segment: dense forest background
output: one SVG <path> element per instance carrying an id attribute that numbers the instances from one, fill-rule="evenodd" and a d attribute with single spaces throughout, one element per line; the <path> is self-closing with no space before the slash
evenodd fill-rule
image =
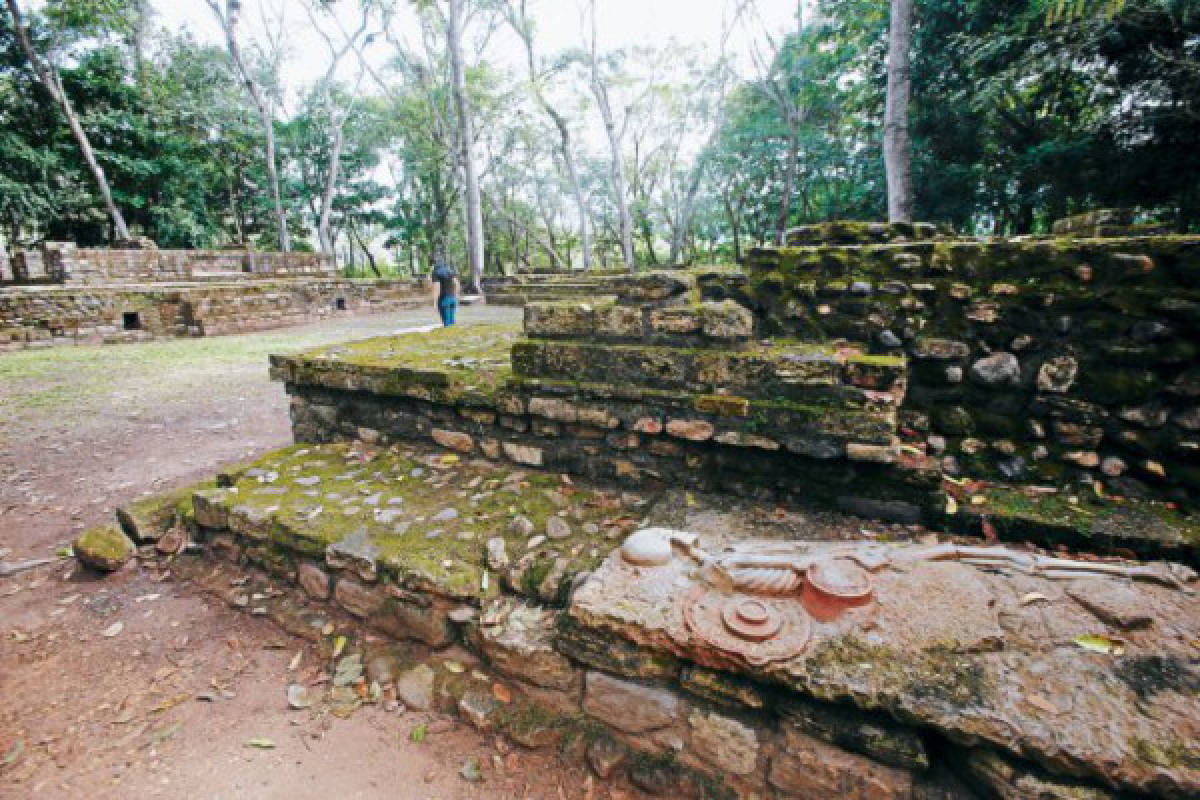
<path id="1" fill-rule="evenodd" d="M 728 261 L 753 244 L 775 241 L 781 227 L 834 218 L 878 219 L 887 216 L 882 143 L 890 5 L 880 0 L 835 0 L 800 4 L 792 29 L 770 30 L 753 2 L 729 0 L 728 28 L 755 29 L 749 69 L 735 70 L 726 45 L 608 50 L 594 32 L 575 49 L 542 52 L 534 0 L 395 0 L 289 0 L 261 12 L 263 23 L 251 37 L 236 26 L 241 3 L 208 1 L 227 33 L 226 47 L 161 27 L 145 1 L 59 0 L 20 6 L 29 38 L 81 123 L 131 232 L 168 247 L 320 248 L 337 253 L 348 270 L 382 273 L 424 268 L 439 250 L 460 264 L 468 260 L 470 180 L 476 183 L 486 269 L 601 266 Z M 1095 207 L 1129 206 L 1182 230 L 1200 230 L 1200 1 L 1134 0 L 1096 3 L 1026 0 L 914 0 L 910 119 L 914 216 L 983 235 L 1044 232 L 1054 218 Z M 62 109 L 37 75 L 7 14 L 0 16 L 0 234 L 9 248 L 49 239 L 92 244 L 114 241 L 114 227 Z M 271 28 L 272 13 L 307 16 L 328 47 L 303 56 L 330 64 L 323 78 L 301 87 L 287 80 L 283 27 Z M 496 32 L 506 31 L 507 58 L 492 58 Z M 264 123 L 273 139 L 269 160 L 264 151 Z M 401 10 L 418 22 L 400 30 Z"/>

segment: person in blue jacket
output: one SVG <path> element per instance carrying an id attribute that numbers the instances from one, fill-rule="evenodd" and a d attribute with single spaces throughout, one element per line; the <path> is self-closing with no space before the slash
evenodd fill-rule
<path id="1" fill-rule="evenodd" d="M 436 303 L 443 325 L 447 327 L 454 325 L 460 289 L 460 285 L 457 274 L 448 266 L 443 258 L 438 258 L 435 262 L 435 266 L 431 274 L 431 281 L 437 290 Z"/>

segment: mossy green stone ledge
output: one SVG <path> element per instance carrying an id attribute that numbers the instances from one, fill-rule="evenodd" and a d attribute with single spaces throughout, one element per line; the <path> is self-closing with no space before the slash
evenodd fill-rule
<path id="1" fill-rule="evenodd" d="M 339 561 L 351 551 L 374 563 L 355 569 L 404 588 L 459 601 L 481 600 L 499 593 L 500 581 L 534 598 L 553 603 L 575 573 L 593 568 L 623 529 L 613 525 L 622 501 L 614 494 L 579 485 L 563 490 L 559 476 L 527 472 L 505 465 L 482 461 L 461 462 L 457 456 L 406 448 L 393 448 L 369 454 L 345 444 L 288 447 L 231 473 L 226 487 L 197 490 L 193 496 L 196 521 L 209 531 L 228 530 L 250 542 L 262 544 L 293 564 L 305 559 Z M 486 576 L 486 543 L 495 537 L 504 540 L 511 563 L 502 573 Z M 565 519 L 567 534 L 549 540 L 545 535 L 550 517 Z M 534 535 L 511 523 L 519 516 L 530 522 Z M 545 583 L 553 575 L 555 586 Z"/>
<path id="2" fill-rule="evenodd" d="M 511 374 L 510 347 L 520 336 L 520 326 L 515 323 L 459 326 L 368 339 L 318 348 L 296 354 L 270 356 L 272 376 L 289 384 L 410 397 L 449 404 L 490 405 L 490 400 Z"/>

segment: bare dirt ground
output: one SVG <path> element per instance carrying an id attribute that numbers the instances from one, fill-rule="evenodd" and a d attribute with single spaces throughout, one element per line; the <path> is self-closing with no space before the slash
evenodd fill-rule
<path id="1" fill-rule="evenodd" d="M 286 708 L 287 666 L 298 652 L 315 659 L 305 641 L 286 635 L 267 620 L 232 611 L 191 587 L 131 566 L 104 580 L 78 571 L 71 559 L 0 580 L 0 798 L 96 798 L 617 798 L 637 795 L 627 787 L 597 785 L 579 766 L 560 762 L 554 754 L 515 751 L 448 718 L 426 713 L 391 713 L 369 706 L 347 719 L 315 719 Z M 266 354 L 373 335 L 433 322 L 432 309 L 385 316 L 341 318 L 310 326 L 261 334 L 104 347 L 71 347 L 0 355 L 0 560 L 49 557 L 86 527 L 111 520 L 114 507 L 144 495 L 186 485 L 211 475 L 217 465 L 261 454 L 291 441 L 283 387 L 267 380 Z M 466 308 L 463 322 L 511 320 L 520 314 L 514 309 Z M 468 758 L 478 758 L 485 780 L 469 784 L 458 773 Z M 423 723 L 429 732 L 423 742 L 412 742 L 409 732 Z M 258 737 L 271 740 L 270 750 L 247 745 Z"/>

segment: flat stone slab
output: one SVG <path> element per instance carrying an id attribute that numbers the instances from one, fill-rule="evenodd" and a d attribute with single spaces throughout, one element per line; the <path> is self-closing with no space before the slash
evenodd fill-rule
<path id="1" fill-rule="evenodd" d="M 457 326 L 368 339 L 322 347 L 296 354 L 271 356 L 272 376 L 288 383 L 410 397 L 445 403 L 467 403 L 474 397 L 486 402 L 511 374 L 510 347 L 520 336 L 520 325 L 513 323 Z"/>
<path id="2" fill-rule="evenodd" d="M 739 540 L 708 532 L 695 542 L 710 557 L 752 554 L 812 560 L 851 552 L 868 565 L 872 591 L 867 604 L 847 607 L 830 619 L 794 586 L 785 594 L 752 597 L 784 619 L 784 631 L 760 644 L 722 646 L 728 626 L 709 636 L 695 598 L 717 604 L 748 594 L 714 588 L 714 572 L 680 550 L 662 566 L 633 566 L 614 551 L 573 595 L 568 613 L 573 625 L 597 637 L 642 647 L 646 658 L 679 659 L 729 671 L 825 699 L 889 712 L 906 723 L 936 729 L 953 741 L 969 746 L 982 742 L 1040 764 L 1050 772 L 1117 789 L 1146 792 L 1163 797 L 1195 797 L 1200 790 L 1200 604 L 1191 590 L 1197 584 L 1185 568 L 1174 573 L 1192 582 L 1182 589 L 1130 578 L 1094 577 L 1055 580 L 998 563 L 978 566 L 951 560 L 925 560 L 923 546 Z M 802 644 L 790 655 L 779 641 L 789 635 Z M 1118 601 L 1101 605 L 1093 599 L 1107 588 Z M 854 571 L 848 567 L 843 575 L 825 572 L 850 584 Z"/>

